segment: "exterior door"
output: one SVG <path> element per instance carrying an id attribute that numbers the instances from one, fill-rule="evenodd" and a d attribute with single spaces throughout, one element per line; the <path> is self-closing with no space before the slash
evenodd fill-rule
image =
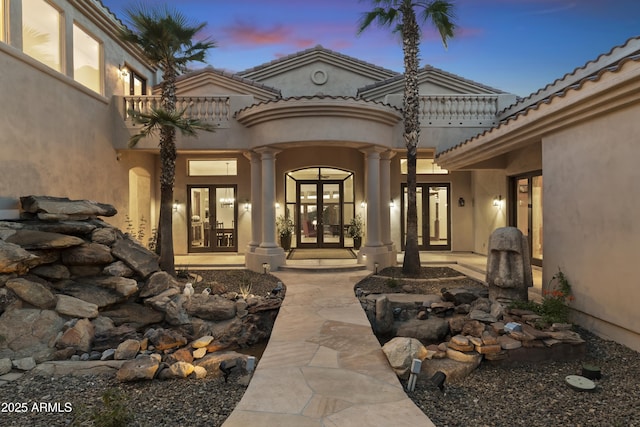
<path id="1" fill-rule="evenodd" d="M 296 231 L 297 247 L 304 248 L 317 248 L 344 247 L 343 202 L 343 181 L 297 181 L 297 218 Z"/>
<path id="2" fill-rule="evenodd" d="M 525 175 L 511 178 L 511 187 L 512 201 L 510 221 L 510 225 L 517 227 L 528 239 L 531 261 L 533 265 L 542 266 L 543 254 L 543 225 L 542 221 L 543 203 L 542 191 L 543 179 L 540 171 Z"/>
<path id="3" fill-rule="evenodd" d="M 420 250 L 430 251 L 447 250 L 451 250 L 450 201 L 450 183 L 418 183 L 416 187 L 416 197 L 418 228 L 418 246 Z M 401 246 L 403 250 L 406 242 L 407 185 L 402 183 L 402 239 Z"/>
<path id="4" fill-rule="evenodd" d="M 189 218 L 187 231 L 189 252 L 237 252 L 237 218 L 236 185 L 210 185 L 208 186 L 188 186 L 188 192 L 189 196 L 188 207 Z"/>

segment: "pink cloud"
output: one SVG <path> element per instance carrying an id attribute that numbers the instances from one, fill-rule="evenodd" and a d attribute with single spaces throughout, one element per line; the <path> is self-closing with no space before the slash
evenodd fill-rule
<path id="1" fill-rule="evenodd" d="M 284 43 L 289 41 L 292 30 L 281 24 L 276 24 L 269 28 L 260 28 L 252 24 L 242 21 L 236 21 L 234 24 L 223 28 L 222 30 L 226 38 L 230 39 L 232 43 L 258 45 L 264 45 Z"/>

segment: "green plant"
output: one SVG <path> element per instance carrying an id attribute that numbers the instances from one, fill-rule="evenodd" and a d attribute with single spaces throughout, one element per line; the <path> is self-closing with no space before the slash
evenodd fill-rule
<path id="1" fill-rule="evenodd" d="M 364 223 L 360 215 L 356 215 L 356 216 L 352 218 L 349 224 L 347 231 L 348 237 L 357 238 L 362 237 L 364 232 Z"/>
<path id="2" fill-rule="evenodd" d="M 133 424 L 134 418 L 134 414 L 132 410 L 129 406 L 127 396 L 121 391 L 112 387 L 102 394 L 101 399 L 103 404 L 91 411 L 87 405 L 78 405 L 74 410 L 74 418 L 70 425 L 74 427 L 91 425 L 99 427 L 120 427 Z"/>
<path id="3" fill-rule="evenodd" d="M 246 300 L 251 293 L 252 289 L 252 284 L 250 280 L 245 275 L 242 280 L 242 281 L 239 286 L 239 293 L 242 297 L 242 298 Z"/>
<path id="4" fill-rule="evenodd" d="M 278 233 L 281 238 L 290 236 L 294 231 L 294 224 L 292 219 L 287 216 L 281 215 L 276 219 L 276 224 Z"/>

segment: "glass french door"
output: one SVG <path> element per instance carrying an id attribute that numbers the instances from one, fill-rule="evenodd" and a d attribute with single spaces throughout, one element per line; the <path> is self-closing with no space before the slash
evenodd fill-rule
<path id="1" fill-rule="evenodd" d="M 450 201 L 450 183 L 418 183 L 416 187 L 416 198 L 418 229 L 418 246 L 420 250 L 430 251 L 447 250 L 451 250 Z M 402 238 L 401 246 L 403 250 L 406 242 L 406 228 L 407 208 L 408 204 L 407 197 L 407 188 L 406 184 L 402 184 Z"/>
<path id="2" fill-rule="evenodd" d="M 531 261 L 533 265 L 542 266 L 543 254 L 543 223 L 542 219 L 543 211 L 543 178 L 540 172 L 536 172 L 530 174 L 514 177 L 511 180 L 512 205 L 510 221 L 511 225 L 517 227 L 528 239 Z"/>
<path id="3" fill-rule="evenodd" d="M 301 248 L 308 247 L 324 248 L 335 247 L 342 247 L 344 243 L 343 230 L 343 181 L 297 181 L 297 188 L 298 200 L 297 204 L 298 220 L 296 226 L 296 232 L 297 246 Z"/>
<path id="4" fill-rule="evenodd" d="M 237 218 L 236 185 L 210 185 L 208 186 L 188 186 L 188 211 L 189 215 L 187 232 L 189 252 L 237 252 Z"/>

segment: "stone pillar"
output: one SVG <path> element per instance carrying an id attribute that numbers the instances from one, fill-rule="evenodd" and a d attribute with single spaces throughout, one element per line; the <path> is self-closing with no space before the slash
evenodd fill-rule
<path id="1" fill-rule="evenodd" d="M 390 216 L 390 206 L 387 204 L 391 202 L 390 179 L 391 181 L 390 169 L 391 158 L 395 157 L 395 153 L 391 151 L 386 151 L 381 153 L 380 168 L 380 187 L 381 209 L 380 213 L 381 233 L 381 239 L 383 244 L 391 248 L 394 245 L 391 239 Z M 383 208 L 386 204 L 387 209 Z"/>
<path id="2" fill-rule="evenodd" d="M 247 252 L 254 252 L 255 248 L 259 246 L 262 239 L 262 181 L 261 154 L 254 152 L 249 152 L 244 155 L 250 160 L 251 168 L 251 239 L 247 247 Z"/>
<path id="3" fill-rule="evenodd" d="M 396 264 L 395 259 L 395 254 L 391 252 L 390 248 L 384 244 L 381 238 L 381 220 L 383 216 L 382 210 L 386 210 L 387 226 L 388 230 L 389 216 L 389 199 L 381 200 L 381 153 L 387 150 L 380 147 L 372 147 L 360 151 L 366 154 L 366 164 L 367 168 L 366 179 L 367 222 L 366 227 L 365 244 L 362 249 L 358 252 L 358 262 L 366 265 L 368 269 L 375 270 L 376 268 L 379 270 L 388 266 Z M 389 179 L 387 179 L 387 196 L 389 193 Z"/>
<path id="4" fill-rule="evenodd" d="M 260 207 L 261 218 L 257 221 L 261 221 L 261 241 L 254 251 L 245 254 L 245 264 L 247 268 L 255 271 L 262 272 L 264 263 L 268 264 L 270 269 L 274 271 L 286 263 L 284 250 L 277 244 L 276 239 L 275 221 L 276 219 L 275 196 L 275 156 L 279 151 L 266 147 L 264 148 L 256 149 L 255 152 L 260 154 L 260 162 L 261 172 L 260 176 L 261 184 L 260 188 L 261 194 L 261 209 Z M 253 190 L 253 178 L 252 180 L 252 192 Z"/>

